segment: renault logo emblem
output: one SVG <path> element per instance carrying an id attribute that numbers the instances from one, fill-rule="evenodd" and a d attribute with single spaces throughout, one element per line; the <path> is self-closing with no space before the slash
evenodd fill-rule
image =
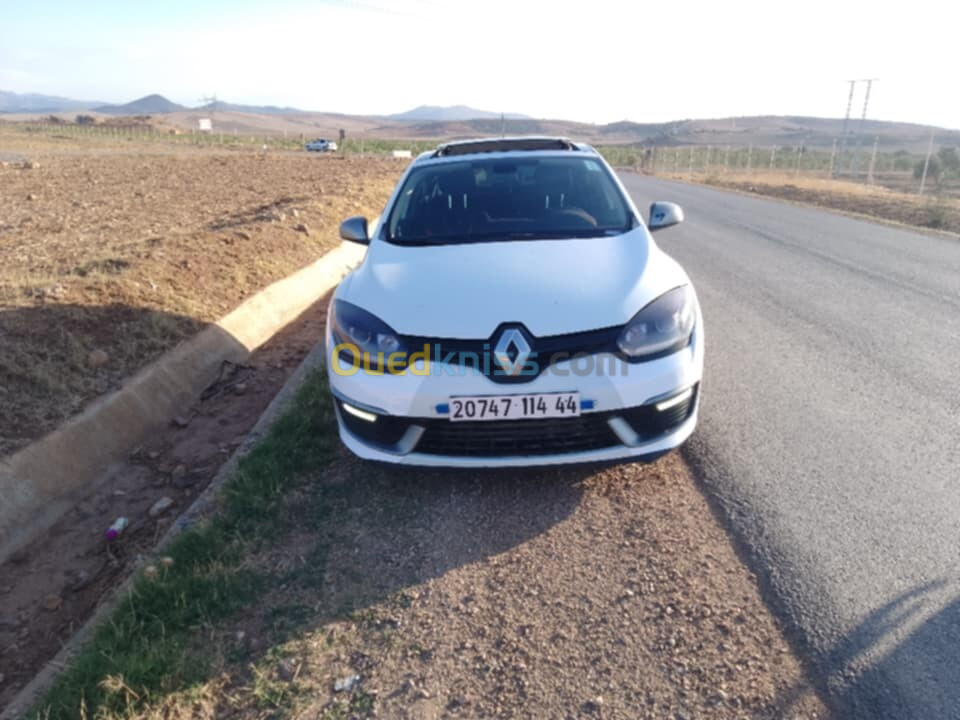
<path id="1" fill-rule="evenodd" d="M 502 333 L 494 349 L 493 354 L 497 363 L 507 376 L 516 376 L 521 373 L 531 353 L 531 346 L 519 329 L 509 328 Z"/>

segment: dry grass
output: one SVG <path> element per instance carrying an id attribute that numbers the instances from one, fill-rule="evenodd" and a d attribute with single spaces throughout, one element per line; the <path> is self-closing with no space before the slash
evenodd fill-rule
<path id="1" fill-rule="evenodd" d="M 866 215 L 905 224 L 960 233 L 960 198 L 936 195 L 932 186 L 925 196 L 899 191 L 876 185 L 868 185 L 823 177 L 796 175 L 790 173 L 761 171 L 749 174 L 694 176 L 692 180 L 711 185 L 812 204 L 829 208 Z M 692 179 L 681 174 L 677 179 Z"/>
<path id="2" fill-rule="evenodd" d="M 100 148 L 75 148 L 76 154 L 33 154 L 34 168 L 15 161 L 0 167 L 0 387 L 5 412 L 0 419 L 0 455 L 7 454 L 53 428 L 180 340 L 220 317 L 262 287 L 314 261 L 337 242 L 337 225 L 346 215 L 379 213 L 404 164 L 376 158 L 336 158 L 286 154 L 184 152 L 164 155 L 100 152 Z"/>
<path id="3" fill-rule="evenodd" d="M 764 172 L 752 173 L 749 177 L 749 181 L 763 185 L 778 186 L 785 186 L 792 185 L 799 188 L 821 192 L 829 192 L 863 197 L 868 196 L 875 197 L 888 195 L 892 192 L 877 185 L 869 185 L 824 177 L 804 175 L 797 175 L 787 172 Z"/>

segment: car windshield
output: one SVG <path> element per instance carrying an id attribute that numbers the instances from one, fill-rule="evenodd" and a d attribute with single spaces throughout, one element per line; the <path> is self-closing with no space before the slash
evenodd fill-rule
<path id="1" fill-rule="evenodd" d="M 429 164 L 413 169 L 406 178 L 386 224 L 387 240 L 396 244 L 414 245 L 471 243 L 475 242 L 556 238 L 595 237 L 620 234 L 634 227 L 634 220 L 627 204 L 605 165 L 596 158 L 570 157 L 501 157 L 496 158 Z"/>

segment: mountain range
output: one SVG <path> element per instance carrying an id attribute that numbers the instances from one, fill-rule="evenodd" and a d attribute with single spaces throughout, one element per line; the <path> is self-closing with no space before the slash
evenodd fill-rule
<path id="1" fill-rule="evenodd" d="M 0 90 L 0 113 L 49 113 L 88 109 L 103 104 L 99 101 L 94 102 L 78 100 L 62 97 L 33 93 L 21 94 Z"/>
<path id="2" fill-rule="evenodd" d="M 309 112 L 297 108 L 266 105 L 250 105 L 216 101 L 192 108 L 173 102 L 160 94 L 151 94 L 124 104 L 107 104 L 39 94 L 19 94 L 0 90 L 0 113 L 12 114 L 69 112 L 83 110 L 110 115 L 144 115 L 165 114 L 183 111 L 230 112 L 271 115 L 305 114 Z M 529 119 L 529 116 L 516 113 L 503 113 L 480 110 L 463 105 L 445 107 L 422 105 L 408 111 L 386 116 L 391 120 L 402 122 L 449 122 L 482 119 Z"/>
<path id="3" fill-rule="evenodd" d="M 311 112 L 289 107 L 247 105 L 218 101 L 191 108 L 173 102 L 161 95 L 149 95 L 125 104 L 104 104 L 36 94 L 21 95 L 0 91 L 0 113 L 27 115 L 59 114 L 63 119 L 72 120 L 74 113 L 82 111 L 111 116 L 149 115 L 154 126 L 189 131 L 197 129 L 198 117 L 212 117 L 217 132 L 249 135 L 280 134 L 297 137 L 336 137 L 342 129 L 349 137 L 430 142 L 502 134 L 564 136 L 599 145 L 641 145 L 664 147 L 698 146 L 725 147 L 812 147 L 829 149 L 844 135 L 843 119 L 794 116 L 760 116 L 710 119 L 691 119 L 654 123 L 643 123 L 624 120 L 603 125 L 556 119 L 538 119 L 515 113 L 490 112 L 461 105 L 446 107 L 425 105 L 392 115 L 364 116 L 325 112 Z M 931 132 L 935 132 L 937 143 L 960 146 L 960 131 L 915 124 L 875 120 L 857 121 L 852 129 L 862 132 L 860 140 L 849 139 L 867 152 L 876 138 L 881 151 L 925 152 Z"/>

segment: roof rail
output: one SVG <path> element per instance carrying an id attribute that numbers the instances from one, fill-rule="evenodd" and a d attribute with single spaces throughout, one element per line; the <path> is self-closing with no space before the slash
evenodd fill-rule
<path id="1" fill-rule="evenodd" d="M 569 139 L 557 137 L 506 137 L 452 142 L 440 146 L 431 154 L 433 158 L 472 154 L 513 151 L 530 151 L 561 150 L 576 151 L 581 149 Z"/>

